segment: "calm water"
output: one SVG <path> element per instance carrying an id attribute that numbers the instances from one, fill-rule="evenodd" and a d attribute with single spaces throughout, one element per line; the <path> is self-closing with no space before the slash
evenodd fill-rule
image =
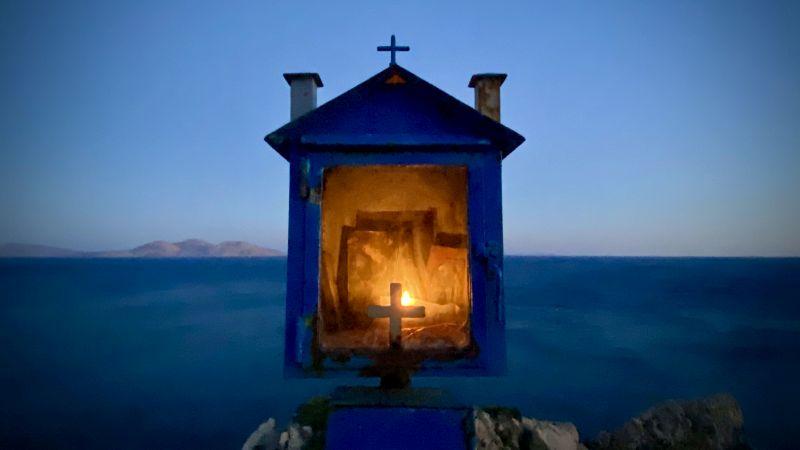
<path id="1" fill-rule="evenodd" d="M 347 380 L 283 380 L 281 368 L 285 259 L 261 260 L 0 260 L 0 448 L 239 448 L 251 431 L 270 415 L 285 423 L 295 405 L 311 395 L 322 394 Z M 509 374 L 505 378 L 415 379 L 415 385 L 447 385 L 468 403 L 517 405 L 528 416 L 575 422 L 583 436 L 593 436 L 602 428 L 613 428 L 650 405 L 668 398 L 702 396 L 722 391 L 732 392 L 743 405 L 747 433 L 758 448 L 796 448 L 800 439 L 797 409 L 800 393 L 800 259 L 524 258 L 507 258 L 505 275 L 508 324 Z"/>

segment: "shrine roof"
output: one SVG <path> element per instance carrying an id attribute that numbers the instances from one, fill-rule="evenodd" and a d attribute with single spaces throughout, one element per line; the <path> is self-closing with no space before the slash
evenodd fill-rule
<path id="1" fill-rule="evenodd" d="M 279 128 L 265 137 L 265 141 L 288 161 L 292 147 L 302 146 L 312 151 L 353 151 L 397 149 L 404 151 L 439 149 L 443 151 L 458 151 L 457 147 L 468 149 L 490 146 L 500 150 L 505 158 L 526 139 L 509 128 L 495 121 L 398 65 L 392 65 L 346 92 Z"/>

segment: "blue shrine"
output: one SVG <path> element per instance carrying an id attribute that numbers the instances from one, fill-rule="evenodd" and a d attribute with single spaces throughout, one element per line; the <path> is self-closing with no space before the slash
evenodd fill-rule
<path id="1" fill-rule="evenodd" d="M 288 266 L 284 365 L 287 376 L 353 375 L 386 377 L 393 373 L 436 375 L 498 375 L 506 369 L 502 283 L 503 249 L 501 183 L 501 161 L 524 141 L 523 137 L 500 123 L 500 90 L 505 74 L 475 74 L 468 84 L 475 89 L 475 108 L 468 106 L 395 63 L 395 52 L 409 49 L 395 45 L 394 35 L 390 46 L 378 48 L 392 53 L 389 67 L 327 103 L 316 108 L 316 89 L 324 85 L 318 73 L 284 73 L 291 90 L 291 121 L 264 138 L 290 165 Z"/>

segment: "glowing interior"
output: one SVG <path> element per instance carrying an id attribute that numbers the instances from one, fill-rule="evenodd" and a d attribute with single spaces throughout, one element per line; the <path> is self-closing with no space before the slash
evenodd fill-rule
<path id="1" fill-rule="evenodd" d="M 324 350 L 356 350 L 379 351 L 390 347 L 389 318 L 372 318 L 367 312 L 369 305 L 390 306 L 390 283 L 401 283 L 403 291 L 400 302 L 403 307 L 425 307 L 425 317 L 401 319 L 401 347 L 406 350 L 464 349 L 469 343 L 470 284 L 469 280 L 467 222 L 467 172 L 465 167 L 420 165 L 410 166 L 340 166 L 327 169 L 323 176 L 319 312 L 318 333 L 320 347 Z"/>

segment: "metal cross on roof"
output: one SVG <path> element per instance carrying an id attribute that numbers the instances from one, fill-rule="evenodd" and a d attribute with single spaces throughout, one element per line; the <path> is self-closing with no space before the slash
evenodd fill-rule
<path id="1" fill-rule="evenodd" d="M 391 52 L 391 60 L 390 65 L 396 65 L 395 53 L 399 51 L 410 51 L 410 46 L 397 46 L 396 44 L 395 35 L 391 35 L 391 46 L 378 46 L 376 51 L 387 51 Z"/>

